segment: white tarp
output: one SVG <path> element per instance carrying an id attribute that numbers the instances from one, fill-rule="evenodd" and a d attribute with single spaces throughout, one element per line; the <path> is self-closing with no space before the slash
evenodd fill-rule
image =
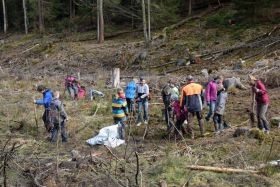
<path id="1" fill-rule="evenodd" d="M 111 148 L 114 148 L 119 146 L 120 145 L 125 143 L 125 141 L 120 139 L 119 140 L 118 129 L 118 125 L 113 125 L 111 126 L 105 127 L 100 130 L 98 135 L 92 138 L 87 140 L 86 142 L 91 145 L 93 145 L 102 144 L 107 146 Z"/>

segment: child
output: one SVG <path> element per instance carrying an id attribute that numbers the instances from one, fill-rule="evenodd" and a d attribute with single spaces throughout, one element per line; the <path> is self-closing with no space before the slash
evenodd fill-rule
<path id="1" fill-rule="evenodd" d="M 184 126 L 183 125 L 183 124 L 186 119 L 185 113 L 181 111 L 180 106 L 180 102 L 178 96 L 179 95 L 174 94 L 172 95 L 171 96 L 171 103 L 173 111 L 174 116 L 175 114 L 176 120 L 176 127 L 175 134 L 178 135 L 181 130 L 183 134 L 186 134 L 186 131 Z"/>
<path id="2" fill-rule="evenodd" d="M 216 134 L 220 133 L 224 128 L 223 121 L 223 117 L 225 109 L 225 105 L 228 97 L 228 95 L 225 89 L 222 84 L 219 84 L 218 87 L 218 95 L 216 103 L 216 106 L 214 111 L 213 122 L 214 120 L 215 134 Z"/>

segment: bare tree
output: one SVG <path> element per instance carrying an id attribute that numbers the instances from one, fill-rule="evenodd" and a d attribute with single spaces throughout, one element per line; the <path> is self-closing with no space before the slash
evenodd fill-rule
<path id="1" fill-rule="evenodd" d="M 27 15 L 26 4 L 26 0 L 22 0 L 23 5 L 24 17 L 25 32 L 25 34 L 28 34 L 28 28 Z"/>
<path id="2" fill-rule="evenodd" d="M 143 24 L 144 38 L 146 43 L 150 42 L 149 41 L 147 31 L 147 26 L 146 15 L 145 0 L 142 0 L 142 12 L 143 16 L 142 14 L 143 18 Z"/>
<path id="3" fill-rule="evenodd" d="M 42 0 L 38 0 L 38 9 L 39 23 L 39 30 L 40 32 L 44 32 L 44 24 L 43 11 L 43 7 Z"/>
<path id="4" fill-rule="evenodd" d="M 188 14 L 190 16 L 192 13 L 192 0 L 189 0 Z"/>
<path id="5" fill-rule="evenodd" d="M 97 10 L 98 14 L 97 16 L 98 18 L 98 43 L 104 43 L 104 24 L 103 9 L 103 0 L 99 0 L 97 1 L 98 5 L 97 3 L 98 7 L 98 12 Z"/>
<path id="6" fill-rule="evenodd" d="M 69 14 L 70 20 L 74 18 L 75 16 L 75 2 L 74 4 L 73 0 L 69 0 Z"/>
<path id="7" fill-rule="evenodd" d="M 4 26 L 4 32 L 6 35 L 8 26 L 7 20 L 7 18 L 6 9 L 5 0 L 2 0 L 3 12 Z"/>
<path id="8" fill-rule="evenodd" d="M 151 24 L 150 9 L 150 0 L 147 0 L 147 4 L 148 10 L 147 9 L 148 15 L 148 39 L 150 42 L 151 38 Z"/>

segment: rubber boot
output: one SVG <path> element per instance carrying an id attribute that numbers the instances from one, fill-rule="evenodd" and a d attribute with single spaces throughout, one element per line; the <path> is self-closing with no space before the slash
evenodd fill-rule
<path id="1" fill-rule="evenodd" d="M 199 121 L 199 125 L 200 131 L 202 138 L 204 135 L 204 126 L 203 119 L 202 119 L 200 120 Z"/>

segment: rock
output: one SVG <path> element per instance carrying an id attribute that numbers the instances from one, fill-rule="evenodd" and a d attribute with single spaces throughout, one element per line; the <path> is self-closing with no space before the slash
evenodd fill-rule
<path id="1" fill-rule="evenodd" d="M 257 139 L 263 141 L 265 136 L 264 131 L 261 130 L 257 128 L 252 128 L 254 129 L 250 129 L 248 136 L 248 137 Z"/>
<path id="2" fill-rule="evenodd" d="M 176 66 L 178 67 L 182 66 L 186 66 L 186 62 L 187 64 L 186 59 L 177 59 L 176 62 Z"/>
<path id="3" fill-rule="evenodd" d="M 280 67 L 280 60 L 275 61 L 273 62 L 273 66 Z"/>
<path id="4" fill-rule="evenodd" d="M 77 168 L 77 162 L 71 161 L 63 161 L 59 164 L 59 168 L 64 169 L 70 169 L 71 170 Z"/>
<path id="5" fill-rule="evenodd" d="M 233 88 L 237 88 L 245 90 L 246 88 L 241 82 L 240 78 L 239 78 L 231 77 L 233 78 L 228 78 L 224 79 L 223 84 L 226 90 Z"/>
<path id="6" fill-rule="evenodd" d="M 269 64 L 269 60 L 265 59 L 263 60 L 257 61 L 255 62 L 255 66 L 259 67 L 263 67 L 268 65 Z"/>
<path id="7" fill-rule="evenodd" d="M 271 127 L 276 127 L 280 128 L 280 117 L 272 117 L 274 118 L 271 118 L 270 122 L 271 120 Z"/>
<path id="8" fill-rule="evenodd" d="M 241 136 L 248 135 L 249 131 L 249 129 L 245 128 L 237 128 L 234 133 L 233 136 L 233 137 L 237 137 Z"/>
<path id="9" fill-rule="evenodd" d="M 82 157 L 79 152 L 80 151 L 74 150 L 72 150 L 71 153 L 72 161 L 76 161 L 80 159 L 81 157 L 82 159 Z"/>
<path id="10" fill-rule="evenodd" d="M 201 69 L 201 72 L 205 78 L 208 78 L 209 76 L 208 70 L 207 69 L 203 69 L 202 71 Z"/>

